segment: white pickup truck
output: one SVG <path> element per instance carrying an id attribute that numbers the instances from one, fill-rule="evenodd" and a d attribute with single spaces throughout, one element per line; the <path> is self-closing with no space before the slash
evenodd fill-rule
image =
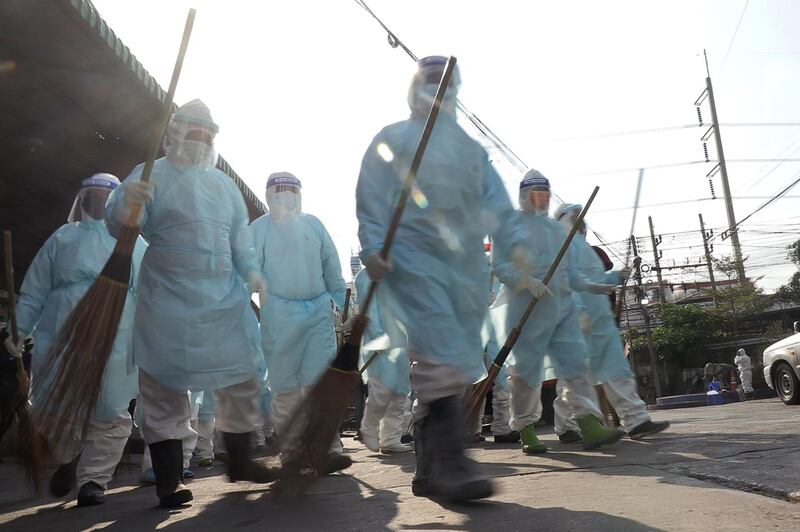
<path id="1" fill-rule="evenodd" d="M 795 334 L 777 342 L 765 349 L 763 354 L 764 374 L 765 380 L 769 387 L 773 389 L 785 404 L 800 404 L 800 322 L 794 322 L 794 328 Z"/>

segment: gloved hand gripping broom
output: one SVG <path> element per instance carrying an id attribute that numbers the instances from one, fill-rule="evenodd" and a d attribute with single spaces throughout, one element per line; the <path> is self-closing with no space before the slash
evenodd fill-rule
<path id="1" fill-rule="evenodd" d="M 41 492 L 42 483 L 44 476 L 44 464 L 42 442 L 31 415 L 29 402 L 30 382 L 21 356 L 16 358 L 16 369 L 17 387 L 15 411 L 17 419 L 16 445 L 17 449 L 17 455 L 23 464 L 28 479 L 38 496 Z M 19 340 L 16 315 L 15 289 L 13 275 L 12 246 L 12 235 L 10 231 L 4 231 L 4 258 L 5 282 L 8 295 L 8 312 L 12 340 L 16 346 Z"/>
<path id="2" fill-rule="evenodd" d="M 337 351 L 336 358 L 312 389 L 310 393 L 292 417 L 285 434 L 296 435 L 296 445 L 284 467 L 284 475 L 274 488 L 276 493 L 292 494 L 304 492 L 325 468 L 330 445 L 337 433 L 346 404 L 360 379 L 357 369 L 361 340 L 367 324 L 367 310 L 374 297 L 378 283 L 372 280 L 351 330 Z M 409 171 L 404 181 L 402 192 L 394 211 L 380 255 L 383 260 L 387 260 L 398 226 L 420 166 L 442 102 L 456 64 L 456 58 L 451 56 L 446 65 Z"/>
<path id="3" fill-rule="evenodd" d="M 528 305 L 516 325 L 511 331 L 503 346 L 498 353 L 489 369 L 487 377 L 473 387 L 472 392 L 467 402 L 467 431 L 473 431 L 484 408 L 486 397 L 510 352 L 520 335 L 525 324 L 538 302 L 538 298 L 532 297 Z M 572 227 L 542 282 L 547 285 L 555 273 L 562 259 L 567 252 L 571 242 L 594 199 L 600 189 L 596 186 Z"/>
<path id="4" fill-rule="evenodd" d="M 103 377 L 116 335 L 128 291 L 134 247 L 139 233 L 138 221 L 141 210 L 141 204 L 134 204 L 118 237 L 115 248 L 98 277 L 66 320 L 48 354 L 45 373 L 36 379 L 34 386 L 47 386 L 47 400 L 35 408 L 36 420 L 42 434 L 54 445 L 58 445 L 65 434 L 77 427 L 85 435 L 99 396 Z M 141 181 L 148 182 L 172 111 L 172 102 L 186 52 L 195 16 L 195 10 L 191 9 L 188 15 L 178 56 L 157 124 L 152 134 Z"/>

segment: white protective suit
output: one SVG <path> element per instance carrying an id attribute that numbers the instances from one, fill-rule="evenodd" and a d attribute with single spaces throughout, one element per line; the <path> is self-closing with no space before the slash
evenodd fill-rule
<path id="1" fill-rule="evenodd" d="M 739 349 L 734 359 L 734 364 L 737 366 L 743 391 L 748 394 L 753 392 L 752 379 L 752 363 L 750 358 L 746 353 L 744 349 Z"/>

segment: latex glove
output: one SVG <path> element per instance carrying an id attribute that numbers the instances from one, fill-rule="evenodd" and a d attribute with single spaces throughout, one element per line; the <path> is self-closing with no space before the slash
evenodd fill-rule
<path id="1" fill-rule="evenodd" d="M 624 284 L 631 274 L 631 268 L 627 267 L 623 267 L 623 268 L 619 270 L 619 273 L 621 284 Z"/>
<path id="2" fill-rule="evenodd" d="M 20 358 L 25 349 L 24 345 L 25 339 L 21 337 L 16 344 L 14 342 L 10 334 L 3 343 L 5 348 L 9 354 L 17 358 Z"/>
<path id="3" fill-rule="evenodd" d="M 153 201 L 154 197 L 155 184 L 148 182 L 144 182 L 136 180 L 129 183 L 125 188 L 124 201 L 127 205 L 137 204 L 146 205 Z"/>
<path id="4" fill-rule="evenodd" d="M 382 281 L 386 273 L 394 270 L 393 263 L 390 256 L 385 262 L 381 257 L 379 253 L 375 253 L 368 257 L 365 265 L 370 279 L 377 282 Z"/>
<path id="5" fill-rule="evenodd" d="M 267 290 L 267 284 L 265 280 L 258 271 L 250 271 L 247 275 L 247 280 L 249 291 L 252 293 L 256 292 L 261 295 L 265 295 Z"/>
<path id="6" fill-rule="evenodd" d="M 581 332 L 585 335 L 590 335 L 592 331 L 591 320 L 589 316 L 586 312 L 581 312 L 579 315 L 579 321 Z"/>
<path id="7" fill-rule="evenodd" d="M 611 284 L 591 283 L 587 283 L 586 291 L 593 294 L 609 294 L 615 292 L 616 286 Z"/>
<path id="8" fill-rule="evenodd" d="M 546 296 L 552 296 L 552 293 L 548 287 L 540 280 L 529 275 L 523 279 L 523 280 L 515 289 L 518 291 L 528 290 L 533 296 L 539 299 Z"/>

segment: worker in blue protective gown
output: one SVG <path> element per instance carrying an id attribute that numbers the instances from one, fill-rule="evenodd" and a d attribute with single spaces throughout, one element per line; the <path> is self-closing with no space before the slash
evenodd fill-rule
<path id="1" fill-rule="evenodd" d="M 267 381 L 272 394 L 271 411 L 276 433 L 281 445 L 281 456 L 284 461 L 291 455 L 296 436 L 287 432 L 293 415 L 304 398 L 335 356 L 337 347 L 334 315 L 331 300 L 339 309 L 343 308 L 346 291 L 337 250 L 322 222 L 315 216 L 302 212 L 301 181 L 287 171 L 269 175 L 266 187 L 266 199 L 270 212 L 252 223 L 258 266 L 268 286 L 268 296 L 261 310 L 261 330 L 263 351 L 267 362 Z M 347 468 L 351 463 L 350 458 L 341 454 L 342 446 L 337 434 L 331 445 L 326 473 Z"/>
<path id="2" fill-rule="evenodd" d="M 387 333 L 389 337 L 389 346 L 376 352 L 362 350 L 361 359 L 362 367 L 374 354 L 375 356 L 370 365 L 362 375 L 368 386 L 368 394 L 360 427 L 361 440 L 370 451 L 387 454 L 409 452 L 413 449 L 410 445 L 401 442 L 407 402 L 410 391 L 410 364 L 402 336 L 402 332 L 398 330 L 394 318 L 387 314 L 391 305 L 383 301 L 391 295 L 379 285 L 377 294 L 368 310 L 369 321 L 362 340 L 365 345 Z M 360 305 L 368 293 L 369 283 L 367 271 L 362 269 L 355 277 L 356 303 Z"/>
<path id="3" fill-rule="evenodd" d="M 662 431 L 669 426 L 669 422 L 653 422 L 647 412 L 646 405 L 637 394 L 637 383 L 624 352 L 623 346 L 607 295 L 586 291 L 576 293 L 583 311 L 581 326 L 588 347 L 590 375 L 595 383 L 602 385 L 610 404 L 620 416 L 622 425 L 631 439 L 640 439 L 648 435 Z M 576 260 L 575 266 L 585 278 L 594 283 L 607 286 L 610 291 L 623 282 L 629 274 L 629 269 L 607 272 L 600 258 L 595 251 L 586 241 L 586 225 L 582 222 L 571 244 Z M 554 403 L 555 417 L 555 430 L 561 441 L 573 442 L 581 439 L 570 407 L 560 395 Z M 564 204 L 556 210 L 555 218 L 560 221 L 564 230 L 569 231 L 576 221 L 582 207 L 576 204 Z"/>
<path id="4" fill-rule="evenodd" d="M 246 480 L 265 483 L 275 479 L 275 473 L 251 459 L 252 432 L 258 417 L 259 385 L 258 378 L 259 338 L 258 325 L 250 304 L 250 292 L 263 290 L 243 197 L 232 180 L 214 166 L 216 159 L 212 142 L 218 130 L 207 107 L 197 99 L 178 108 L 169 121 L 164 141 L 166 156 L 155 161 L 149 184 L 140 180 L 144 165 L 138 166 L 109 199 L 106 217 L 112 234 L 117 234 L 135 204 L 143 205 L 139 228 L 149 246 L 143 258 L 133 335 L 133 357 L 140 369 L 138 407 L 142 412 L 142 435 L 151 450 L 156 480 L 156 491 L 162 507 L 175 507 L 190 501 L 193 494 L 181 483 L 182 463 L 182 439 L 195 433 L 190 426 L 191 408 L 187 390 L 204 390 L 216 392 L 216 424 L 229 454 L 228 474 L 231 481 Z"/>
<path id="5" fill-rule="evenodd" d="M 484 237 L 492 234 L 497 253 L 507 257 L 515 244 L 526 238 L 506 191 L 483 148 L 458 125 L 455 114 L 456 96 L 461 79 L 456 68 L 421 164 L 413 192 L 399 224 L 389 260 L 382 260 L 380 253 L 392 213 L 409 169 L 447 59 L 434 56 L 421 59 L 407 95 L 412 117 L 384 128 L 374 139 L 364 155 L 356 192 L 361 257 L 372 280 L 383 280 L 393 302 L 391 311 L 407 334 L 408 356 L 412 362 L 411 384 L 416 396 L 414 408 L 414 438 L 417 463 L 412 489 L 417 496 L 440 496 L 453 501 L 488 497 L 492 492 L 491 483 L 477 472 L 477 466 L 464 455 L 463 444 L 466 422 L 462 406 L 466 386 L 485 376 L 480 331 L 486 310 L 489 268 L 484 257 Z M 515 247 L 521 263 L 526 253 Z"/>
<path id="6" fill-rule="evenodd" d="M 32 372 L 34 384 L 38 375 L 44 373 L 43 364 L 64 322 L 97 278 L 115 247 L 116 241 L 109 233 L 104 221 L 105 203 L 111 191 L 119 185 L 119 180 L 111 174 L 96 174 L 82 182 L 67 223 L 50 236 L 33 260 L 25 276 L 17 306 L 17 319 L 20 339 L 33 335 L 36 343 L 32 359 Z M 50 450 L 59 467 L 50 481 L 50 491 L 54 496 L 63 497 L 79 482 L 78 506 L 87 506 L 104 503 L 104 492 L 121 457 L 132 426 L 128 406 L 137 393 L 137 375 L 131 354 L 131 331 L 136 301 L 137 281 L 145 245 L 140 239 L 134 247 L 131 276 L 123 312 L 101 386 L 99 399 L 85 439 L 81 440 L 79 426 L 57 447 Z M 40 382 L 34 388 L 33 405 L 43 402 L 49 392 L 47 384 Z"/>
<path id="7" fill-rule="evenodd" d="M 505 337 L 516 324 L 533 296 L 540 299 L 527 321 L 508 359 L 511 395 L 511 429 L 520 431 L 523 454 L 543 453 L 548 449 L 537 439 L 534 427 L 541 413 L 541 385 L 543 378 L 543 359 L 547 353 L 554 364 L 555 373 L 563 386 L 563 398 L 575 412 L 577 424 L 582 428 L 584 448 L 589 449 L 617 441 L 621 434 L 616 429 L 606 429 L 600 422 L 601 417 L 593 384 L 588 377 L 588 352 L 579 329 L 578 313 L 572 295 L 573 290 L 589 290 L 599 293 L 608 293 L 605 285 L 589 282 L 575 269 L 575 253 L 570 249 L 546 287 L 541 280 L 549 269 L 567 236 L 558 222 L 548 216 L 550 193 L 549 181 L 536 170 L 529 170 L 520 184 L 520 203 L 521 213 L 534 254 L 532 275 L 521 278 L 515 274 L 511 265 L 501 257 L 493 256 L 494 271 L 504 285 L 498 299 L 506 302 L 493 308 L 500 337 Z"/>

